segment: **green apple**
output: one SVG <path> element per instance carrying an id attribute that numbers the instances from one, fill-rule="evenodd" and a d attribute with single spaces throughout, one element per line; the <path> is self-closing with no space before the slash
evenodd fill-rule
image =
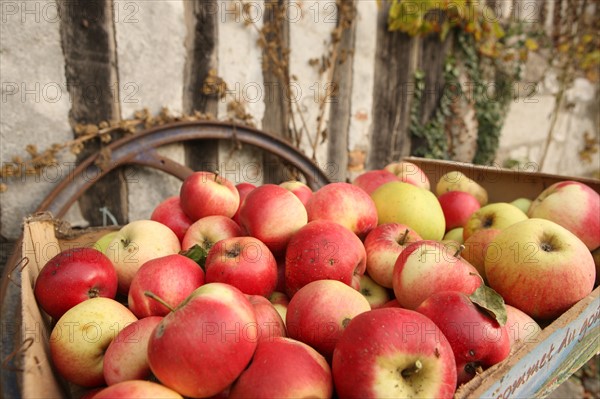
<path id="1" fill-rule="evenodd" d="M 93 248 L 103 253 L 105 253 L 109 246 L 112 241 L 118 232 L 119 231 L 112 231 L 108 233 L 107 233 L 102 236 L 93 244 Z"/>
<path id="2" fill-rule="evenodd" d="M 528 219 L 528 217 L 522 210 L 515 206 L 504 202 L 499 202 L 486 205 L 473 213 L 465 225 L 463 232 L 463 237 L 465 241 L 476 231 L 484 229 L 499 229 L 501 230 L 515 223 Z"/>
<path id="3" fill-rule="evenodd" d="M 565 228 L 554 222 L 545 219 L 531 218 L 512 225 L 501 231 L 491 243 L 486 252 L 485 261 L 485 271 L 489 285 L 501 295 L 508 304 L 516 307 L 535 319 L 553 319 L 567 310 L 576 303 L 592 292 L 595 279 L 595 269 L 593 257 L 582 240 Z"/>
<path id="4" fill-rule="evenodd" d="M 532 200 L 527 198 L 522 197 L 516 199 L 509 203 L 517 207 L 523 211 L 525 213 L 527 213 L 532 202 Z"/>
<path id="5" fill-rule="evenodd" d="M 449 231 L 444 235 L 443 240 L 455 241 L 459 244 L 463 244 L 464 243 L 463 234 L 463 227 L 457 227 Z"/>
<path id="6" fill-rule="evenodd" d="M 436 197 L 431 191 L 403 182 L 390 182 L 384 184 L 374 191 L 371 195 L 376 207 L 378 215 L 378 222 L 380 225 L 386 223 L 398 223 L 406 225 L 416 232 L 425 240 L 441 240 L 445 232 L 445 218 L 441 207 Z"/>

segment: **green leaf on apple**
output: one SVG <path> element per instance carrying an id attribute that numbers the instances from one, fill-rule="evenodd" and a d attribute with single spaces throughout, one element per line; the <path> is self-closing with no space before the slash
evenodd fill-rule
<path id="1" fill-rule="evenodd" d="M 197 244 L 186 250 L 180 252 L 179 254 L 187 257 L 191 259 L 195 262 L 205 271 L 205 264 L 208 253 L 204 248 Z"/>
<path id="2" fill-rule="evenodd" d="M 473 303 L 486 312 L 502 326 L 506 325 L 507 319 L 507 314 L 504 300 L 501 295 L 491 288 L 483 284 L 472 293 L 469 297 Z"/>

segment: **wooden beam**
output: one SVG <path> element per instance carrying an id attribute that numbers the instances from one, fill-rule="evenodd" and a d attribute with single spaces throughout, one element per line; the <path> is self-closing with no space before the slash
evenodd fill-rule
<path id="1" fill-rule="evenodd" d="M 263 79 L 265 90 L 265 109 L 262 121 L 262 129 L 269 133 L 293 142 L 290 130 L 290 120 L 289 77 L 289 59 L 288 55 L 290 42 L 289 33 L 289 18 L 285 17 L 285 13 L 288 8 L 288 0 L 264 0 L 265 8 L 262 32 L 267 43 L 273 43 L 277 56 L 276 61 L 267 47 L 262 49 L 263 68 Z M 287 174 L 283 173 L 284 166 L 277 157 L 266 152 L 263 156 L 263 183 L 279 183 Z M 275 65 L 278 61 L 283 65 Z"/>
<path id="2" fill-rule="evenodd" d="M 321 168 L 335 173 L 330 176 L 331 181 L 346 181 L 348 162 L 348 138 L 351 115 L 351 99 L 353 75 L 353 56 L 355 48 L 356 26 L 356 0 L 349 0 L 342 3 L 346 10 L 338 10 L 338 27 L 342 24 L 343 29 L 339 45 L 338 61 L 334 67 L 333 78 L 333 85 L 335 92 L 330 100 L 330 109 L 327 130 L 328 142 L 327 155 L 328 163 L 334 167 Z"/>
<path id="3" fill-rule="evenodd" d="M 184 2 L 185 23 L 188 28 L 188 35 L 186 39 L 186 46 L 187 56 L 184 77 L 184 93 L 183 104 L 184 112 L 190 114 L 197 111 L 217 118 L 219 95 L 206 89 L 205 82 L 212 70 L 216 75 L 217 67 L 218 23 L 218 5 L 217 0 L 194 0 Z M 219 141 L 206 141 L 185 143 L 185 153 L 186 165 L 195 170 L 206 170 L 213 171 L 218 168 L 218 155 Z"/>
<path id="4" fill-rule="evenodd" d="M 373 122 L 371 138 L 371 147 L 367 164 L 367 169 L 380 169 L 390 162 L 410 154 L 411 145 L 408 130 L 410 109 L 414 92 L 414 73 L 417 66 L 420 40 L 416 37 L 411 37 L 401 32 L 388 30 L 388 17 L 390 2 L 382 4 L 377 16 L 377 45 L 375 61 L 375 79 L 373 93 Z"/>
<path id="5" fill-rule="evenodd" d="M 58 4 L 61 9 L 69 11 L 61 14 L 60 24 L 61 43 L 65 59 L 65 73 L 67 85 L 72 104 L 69 116 L 73 123 L 96 124 L 102 121 L 119 120 L 121 116 L 118 85 L 113 2 L 109 0 L 59 0 Z M 114 215 L 120 225 L 127 222 L 127 187 L 123 170 L 116 170 L 97 182 L 80 198 L 79 203 L 83 216 L 93 225 L 101 225 L 103 217 L 100 208 L 105 207 Z M 78 162 L 101 149 L 102 145 L 98 142 L 89 142 L 76 158 Z"/>

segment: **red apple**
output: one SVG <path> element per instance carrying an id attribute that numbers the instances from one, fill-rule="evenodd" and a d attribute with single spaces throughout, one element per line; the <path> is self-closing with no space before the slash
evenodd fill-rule
<path id="1" fill-rule="evenodd" d="M 193 222 L 182 210 L 179 196 L 172 196 L 163 201 L 155 207 L 151 215 L 150 219 L 161 223 L 170 228 L 176 235 L 181 242 L 188 228 Z"/>
<path id="2" fill-rule="evenodd" d="M 181 207 L 185 213 L 191 220 L 195 221 L 207 216 L 220 215 L 228 217 L 232 217 L 237 211 L 239 204 L 239 194 L 233 183 L 227 179 L 210 172 L 201 171 L 192 173 L 183 182 L 180 191 Z"/>
<path id="3" fill-rule="evenodd" d="M 253 184 L 245 182 L 241 182 L 243 183 L 240 183 L 235 186 L 239 194 L 240 199 L 238 208 L 236 212 L 232 218 L 239 226 L 240 223 L 239 217 L 240 209 L 242 204 L 249 192 L 250 192 L 257 187 Z"/>
<path id="4" fill-rule="evenodd" d="M 482 284 L 482 280 L 475 268 L 447 246 L 441 243 L 434 241 L 423 240 L 409 245 L 399 256 L 394 269 L 393 282 L 393 288 L 397 299 L 401 306 L 408 309 L 415 309 L 432 294 L 439 291 L 459 291 L 470 295 Z"/>
<path id="5" fill-rule="evenodd" d="M 281 187 L 285 188 L 290 191 L 299 198 L 305 207 L 307 203 L 312 196 L 313 192 L 310 187 L 303 183 L 299 181 L 291 180 L 293 181 L 286 181 L 279 184 Z"/>
<path id="6" fill-rule="evenodd" d="M 220 240 L 233 237 L 237 237 L 243 235 L 243 231 L 237 223 L 228 217 L 218 215 L 204 217 L 198 220 L 189 227 L 182 241 L 182 249 L 185 250 L 189 249 L 195 245 L 198 245 L 208 252 L 213 245 Z"/>
<path id="7" fill-rule="evenodd" d="M 395 298 L 385 303 L 382 307 L 383 308 L 393 307 L 397 308 L 401 308 L 401 307 L 398 301 Z"/>
<path id="8" fill-rule="evenodd" d="M 367 236 L 364 242 L 364 246 L 366 251 L 367 261 L 366 268 L 369 275 L 375 282 L 384 287 L 389 288 L 393 288 L 392 280 L 394 265 L 399 255 L 409 244 L 422 240 L 418 233 L 403 224 L 395 223 L 385 223 L 374 228 Z"/>
<path id="9" fill-rule="evenodd" d="M 202 286 L 196 290 L 155 328 L 148 344 L 148 360 L 152 372 L 163 384 L 185 396 L 194 397 L 209 397 L 222 391 L 235 381 L 250 362 L 257 345 L 257 325 L 253 307 L 243 293 L 233 286 L 219 283 L 210 283 Z"/>
<path id="10" fill-rule="evenodd" d="M 137 320 L 131 311 L 118 302 L 110 298 L 96 297 L 84 301 L 69 309 L 57 322 L 53 328 L 49 340 L 50 352 L 53 366 L 60 376 L 72 383 L 84 387 L 94 387 L 104 384 L 103 363 L 104 355 L 106 350 L 117 334 L 127 326 Z"/>
<path id="11" fill-rule="evenodd" d="M 79 303 L 90 298 L 101 297 L 114 298 L 117 290 L 117 276 L 114 266 L 104 254 L 93 248 L 70 248 L 61 252 L 48 261 L 41 270 L 35 282 L 34 295 L 39 306 L 54 319 L 58 319 L 67 311 Z"/>
<path id="12" fill-rule="evenodd" d="M 271 341 L 259 343 L 252 361 L 249 366 L 241 375 L 231 388 L 229 398 L 276 398 L 280 399 L 291 398 L 330 398 L 333 393 L 333 385 L 330 367 L 324 358 L 311 347 L 303 343 L 287 338 L 275 338 Z"/>
<path id="13" fill-rule="evenodd" d="M 254 309 L 256 318 L 258 325 L 258 337 L 259 343 L 265 341 L 273 341 L 275 337 L 286 337 L 287 335 L 285 323 L 272 303 L 265 297 L 258 295 L 248 295 L 247 297 Z"/>
<path id="14" fill-rule="evenodd" d="M 505 229 L 496 236 L 486 251 L 485 266 L 486 275 L 490 286 L 500 294 L 508 304 L 516 307 L 535 319 L 552 319 L 558 316 L 592 292 L 595 280 L 595 265 L 591 254 L 585 243 L 570 231 L 554 222 L 544 219 L 533 218 L 515 224 Z"/>
<path id="15" fill-rule="evenodd" d="M 510 339 L 506 328 L 502 326 L 493 318 L 477 307 L 465 293 L 454 291 L 440 291 L 433 294 L 418 306 L 416 311 L 426 316 L 433 321 L 450 343 L 454 354 L 458 376 L 458 384 L 466 383 L 473 378 L 479 368 L 485 369 L 505 359 L 510 354 Z"/>
<path id="16" fill-rule="evenodd" d="M 451 191 L 442 194 L 438 198 L 443 211 L 446 223 L 446 232 L 455 228 L 464 226 L 474 212 L 478 210 L 481 206 L 478 200 L 470 193 L 462 191 Z"/>
<path id="17" fill-rule="evenodd" d="M 465 224 L 463 230 L 463 237 L 465 241 L 478 230 L 487 229 L 497 229 L 502 230 L 511 225 L 524 220 L 528 219 L 527 215 L 519 208 L 509 203 L 499 202 L 488 204 L 473 212 Z"/>
<path id="18" fill-rule="evenodd" d="M 360 277 L 364 274 L 366 267 L 366 254 L 363 244 L 355 234 L 341 225 L 327 220 L 318 220 L 309 223 L 298 231 L 290 240 L 286 254 L 286 286 L 287 294 L 291 297 L 303 286 L 313 281 L 327 279 L 338 280 L 356 289 L 359 288 Z"/>
<path id="19" fill-rule="evenodd" d="M 363 173 L 355 178 L 351 183 L 362 189 L 369 195 L 382 184 L 392 181 L 401 181 L 396 175 L 389 171 L 385 170 L 372 170 Z"/>
<path id="20" fill-rule="evenodd" d="M 227 283 L 237 288 L 246 294 L 268 296 L 274 291 L 277 283 L 277 264 L 273 255 L 266 245 L 255 237 L 234 237 L 222 240 L 216 243 L 209 252 L 205 263 L 206 281 L 210 283 L 215 282 Z"/>
<path id="21" fill-rule="evenodd" d="M 538 323 L 524 312 L 510 305 L 505 305 L 506 309 L 507 319 L 505 327 L 508 331 L 512 349 L 518 342 L 528 343 L 537 342 L 537 337 L 541 332 L 541 328 Z"/>
<path id="22" fill-rule="evenodd" d="M 325 185 L 315 192 L 307 204 L 306 207 L 308 214 L 308 221 L 323 220 L 329 220 L 340 224 L 355 233 L 359 238 L 363 239 L 373 228 L 377 226 L 377 210 L 372 199 L 365 191 L 358 187 L 348 183 L 339 182 Z"/>
<path id="23" fill-rule="evenodd" d="M 383 308 L 369 311 L 356 316 L 349 324 L 337 344 L 333 355 L 332 368 L 336 392 L 340 398 L 407 398 L 412 397 L 435 398 L 452 398 L 456 389 L 457 375 L 454 357 L 451 346 L 435 324 L 425 316 L 410 310 L 395 308 Z"/>
<path id="24" fill-rule="evenodd" d="M 151 316 L 165 316 L 171 311 L 162 304 L 144 294 L 147 290 L 159 297 L 173 308 L 179 305 L 187 296 L 204 283 L 205 279 L 204 271 L 196 262 L 182 255 L 176 254 L 151 260 L 142 265 L 132 280 L 128 295 L 128 305 L 131 311 L 139 318 Z"/>
<path id="25" fill-rule="evenodd" d="M 110 344 L 105 352 L 103 364 L 103 373 L 105 380 L 108 385 L 113 385 L 126 380 L 140 380 L 147 379 L 150 375 L 150 370 L 147 359 L 147 349 L 149 338 L 154 329 L 161 321 L 163 317 L 151 316 L 135 321 L 124 328 L 115 338 Z"/>
<path id="26" fill-rule="evenodd" d="M 328 359 L 332 356 L 335 346 L 349 322 L 358 314 L 371 310 L 369 303 L 361 293 L 345 284 L 335 280 L 318 280 L 310 283 L 301 288 L 291 299 L 288 308 L 286 319 L 286 325 L 289 337 L 308 344 Z"/>
<path id="27" fill-rule="evenodd" d="M 573 181 L 562 181 L 554 184 L 544 190 L 531 204 L 528 211 L 528 217 L 548 219 L 566 228 L 584 242 L 590 251 L 600 247 L 600 195 L 585 184 Z"/>
<path id="28" fill-rule="evenodd" d="M 307 223 L 307 213 L 303 204 L 293 193 L 282 187 L 271 184 L 265 184 L 251 191 L 246 198 L 240 210 L 240 221 L 242 226 L 248 234 L 259 239 L 277 256 L 283 253 L 292 235 Z"/>
<path id="29" fill-rule="evenodd" d="M 173 399 L 183 399 L 183 397 L 178 393 L 160 384 L 154 382 L 142 380 L 127 380 L 105 388 L 97 393 L 92 399 L 132 399 L 136 398 L 143 399 L 150 398 Z"/>

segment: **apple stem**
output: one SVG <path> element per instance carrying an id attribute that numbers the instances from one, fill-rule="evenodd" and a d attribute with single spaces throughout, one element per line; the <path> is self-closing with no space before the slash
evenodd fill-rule
<path id="1" fill-rule="evenodd" d="M 404 245 L 408 237 L 409 231 L 409 229 L 406 229 L 404 233 L 401 237 L 399 241 L 400 246 L 401 245 Z"/>
<path id="2" fill-rule="evenodd" d="M 458 257 L 462 252 L 465 248 L 465 245 L 461 244 L 457 250 L 454 255 L 454 257 Z"/>
<path id="3" fill-rule="evenodd" d="M 167 308 L 168 308 L 172 313 L 175 309 L 161 298 L 152 292 L 150 291 L 144 291 L 144 295 L 155 300 Z"/>
<path id="4" fill-rule="evenodd" d="M 422 363 L 420 360 L 416 360 L 414 364 L 412 366 L 401 371 L 401 374 L 403 378 L 408 378 L 415 374 L 419 373 L 421 371 L 422 367 Z"/>
<path id="5" fill-rule="evenodd" d="M 216 169 L 214 173 L 215 174 L 214 181 L 215 182 L 217 182 L 217 180 L 219 176 L 220 172 L 219 169 Z"/>

